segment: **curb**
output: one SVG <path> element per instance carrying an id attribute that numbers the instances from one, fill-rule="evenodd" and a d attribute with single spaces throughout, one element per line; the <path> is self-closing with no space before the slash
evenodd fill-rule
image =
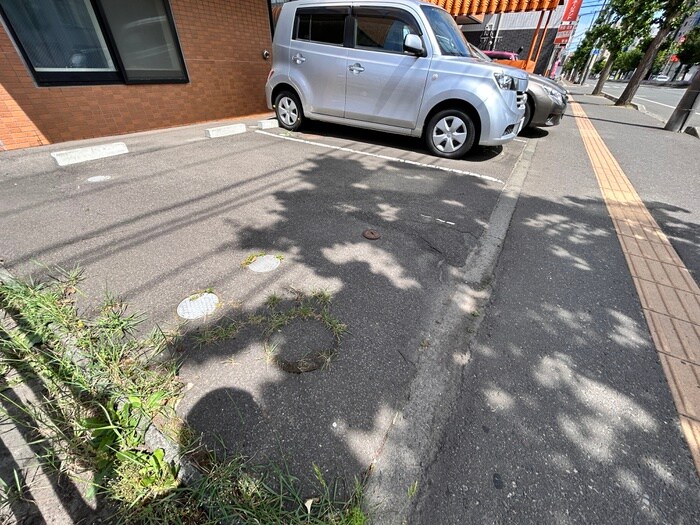
<path id="1" fill-rule="evenodd" d="M 666 119 L 647 111 L 644 105 L 632 102 L 632 103 L 628 104 L 636 110 L 641 112 L 660 121 L 665 123 Z M 696 126 L 687 126 L 683 132 L 687 134 L 700 139 L 700 127 Z M 616 101 L 618 97 L 616 97 L 610 94 L 603 92 L 602 95 L 609 100 Z"/>
<path id="2" fill-rule="evenodd" d="M 700 127 L 696 126 L 687 126 L 684 131 L 684 133 L 700 139 Z"/>
<path id="3" fill-rule="evenodd" d="M 466 367 L 471 359 L 470 346 L 483 318 L 482 312 L 489 303 L 492 291 L 490 282 L 537 145 L 532 139 L 525 147 L 501 193 L 489 219 L 489 225 L 468 257 L 464 268 L 452 270 L 449 274 L 455 290 L 443 309 L 435 314 L 440 318 L 440 328 L 432 339 L 434 348 L 456 348 L 452 353 L 435 351 L 422 354 L 404 406 L 396 412 L 391 426 L 387 432 L 383 446 L 370 466 L 365 496 L 365 507 L 371 515 L 371 522 L 386 525 L 403 525 L 410 522 L 412 514 L 420 504 L 420 498 L 414 499 L 411 494 L 427 483 L 426 472 L 437 456 L 446 426 L 459 393 Z"/>
<path id="4" fill-rule="evenodd" d="M 633 102 L 629 102 L 631 103 L 627 104 L 636 110 L 654 117 L 659 118 L 652 114 L 647 111 L 644 105 Z M 605 92 L 602 92 L 602 96 L 614 102 L 616 102 L 619 97 L 617 97 Z"/>

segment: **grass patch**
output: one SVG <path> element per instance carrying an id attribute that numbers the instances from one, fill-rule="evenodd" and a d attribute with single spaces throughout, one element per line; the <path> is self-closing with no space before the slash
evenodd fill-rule
<path id="1" fill-rule="evenodd" d="M 0 307 L 11 315 L 0 324 L 0 369 L 4 377 L 18 377 L 38 393 L 38 402 L 23 402 L 8 391 L 14 385 L 5 380 L 0 395 L 3 415 L 28 428 L 37 436 L 33 444 L 41 449 L 40 459 L 55 469 L 56 474 L 79 478 L 90 487 L 87 498 L 100 493 L 116 507 L 115 523 L 204 525 L 224 522 L 361 525 L 367 521 L 361 507 L 361 485 L 354 487 L 349 498 L 340 501 L 338 486 L 329 487 L 317 469 L 317 479 L 321 489 L 317 498 L 303 499 L 297 491 L 296 478 L 276 468 L 256 468 L 239 457 L 218 457 L 200 450 L 194 457 L 206 457 L 196 465 L 201 475 L 185 486 L 179 480 L 178 464 L 162 448 L 148 449 L 145 431 L 152 422 L 163 434 L 178 443 L 181 452 L 193 451 L 196 441 L 194 434 L 176 415 L 174 408 L 184 388 L 177 378 L 177 363 L 163 356 L 178 336 L 156 330 L 143 339 L 133 335 L 143 317 L 127 313 L 125 302 L 109 294 L 93 319 L 79 317 L 74 302 L 82 273 L 71 270 L 43 282 L 12 281 L 0 283 Z M 296 318 L 318 319 L 332 327 L 338 338 L 348 329 L 327 312 L 331 297 L 296 296 L 301 299 L 288 310 L 280 311 L 281 298 L 268 300 L 268 313 L 258 314 L 197 334 L 201 345 L 233 337 L 245 326 L 258 326 L 265 333 Z M 20 477 L 13 486 L 0 486 L 0 515 L 20 492 Z"/>
<path id="2" fill-rule="evenodd" d="M 272 293 L 264 302 L 265 308 L 261 313 L 252 313 L 236 319 L 228 319 L 214 326 L 203 327 L 194 332 L 191 337 L 197 347 L 224 342 L 235 338 L 245 328 L 252 327 L 259 329 L 264 340 L 263 344 L 264 358 L 268 364 L 276 364 L 285 371 L 292 373 L 302 373 L 328 367 L 338 352 L 338 348 L 344 335 L 348 333 L 348 326 L 330 312 L 332 296 L 328 291 L 317 291 L 307 294 L 292 288 L 288 297 Z M 312 352 L 295 361 L 285 361 L 279 358 L 279 349 L 269 340 L 272 336 L 295 320 L 318 322 L 333 335 L 333 347 L 316 352 Z"/>

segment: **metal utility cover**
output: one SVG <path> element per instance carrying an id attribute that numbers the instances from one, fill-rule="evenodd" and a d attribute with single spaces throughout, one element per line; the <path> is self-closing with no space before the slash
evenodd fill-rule
<path id="1" fill-rule="evenodd" d="M 254 272 L 259 273 L 269 272 L 275 270 L 280 264 L 280 260 L 276 257 L 272 255 L 265 255 L 255 259 L 253 262 L 248 265 L 249 269 Z"/>
<path id="2" fill-rule="evenodd" d="M 215 311 L 219 303 L 218 297 L 212 293 L 202 293 L 193 295 L 183 300 L 177 307 L 177 314 L 182 318 L 192 320 L 205 317 Z"/>

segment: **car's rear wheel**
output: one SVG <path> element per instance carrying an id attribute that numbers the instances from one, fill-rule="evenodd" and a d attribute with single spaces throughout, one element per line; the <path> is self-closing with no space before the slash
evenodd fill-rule
<path id="1" fill-rule="evenodd" d="M 301 104 L 297 95 L 289 91 L 283 91 L 275 98 L 275 112 L 279 123 L 283 128 L 291 131 L 295 131 L 299 129 L 302 123 L 303 117 L 303 113 Z"/>
<path id="2" fill-rule="evenodd" d="M 466 112 L 456 109 L 448 109 L 436 113 L 430 120 L 425 132 L 425 138 L 428 149 L 436 156 L 455 159 L 462 157 L 474 147 L 476 133 L 474 123 Z"/>

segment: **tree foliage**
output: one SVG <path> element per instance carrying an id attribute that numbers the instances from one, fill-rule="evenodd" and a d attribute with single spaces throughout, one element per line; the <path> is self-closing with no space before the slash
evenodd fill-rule
<path id="1" fill-rule="evenodd" d="M 700 26 L 697 26 L 686 34 L 685 39 L 680 45 L 677 53 L 677 57 L 680 63 L 684 65 L 691 66 L 700 63 Z"/>
<path id="2" fill-rule="evenodd" d="M 619 99 L 617 100 L 616 105 L 625 105 L 630 103 L 636 92 L 642 80 L 651 68 L 659 50 L 672 30 L 676 29 L 691 12 L 696 8 L 697 0 L 666 0 L 658 2 L 660 9 L 656 9 L 653 22 L 659 28 L 646 51 L 639 65 Z M 653 0 L 650 4 L 657 5 L 657 1 Z"/>
<path id="3" fill-rule="evenodd" d="M 618 70 L 624 73 L 630 72 L 637 68 L 642 59 L 643 53 L 639 48 L 633 48 L 618 55 L 613 67 Z"/>

